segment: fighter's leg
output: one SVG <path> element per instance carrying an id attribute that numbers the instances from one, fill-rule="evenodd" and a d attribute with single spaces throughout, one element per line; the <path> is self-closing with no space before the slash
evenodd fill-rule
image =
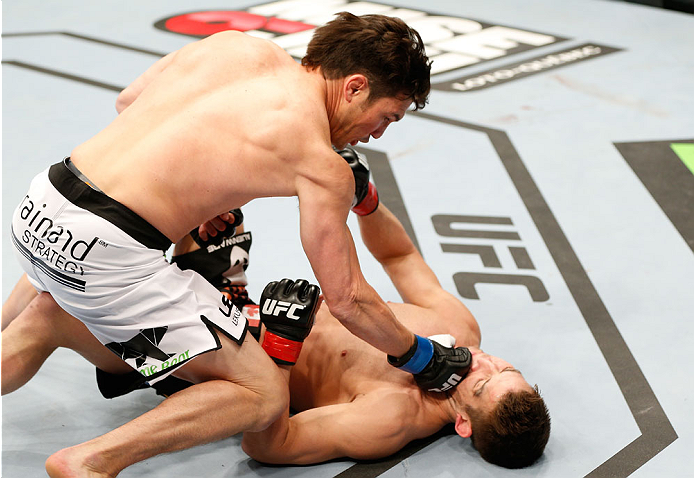
<path id="1" fill-rule="evenodd" d="M 244 270 L 248 265 L 248 253 L 251 243 L 250 233 L 239 236 L 244 233 L 243 216 L 240 210 L 233 210 L 230 215 L 235 219 L 233 223 L 209 242 L 218 246 L 214 252 L 201 251 L 200 242 L 204 245 L 209 243 L 199 239 L 195 241 L 191 235 L 187 235 L 175 245 L 173 257 L 181 269 L 192 269 L 198 272 L 227 296 L 242 312 L 249 322 L 249 331 L 257 338 L 259 330 L 259 322 L 257 316 L 257 306 L 249 298 L 245 288 L 247 281 Z M 113 398 L 142 387 L 134 382 L 133 369 L 125 368 L 114 373 L 102 366 L 97 371 L 97 382 L 104 397 Z M 166 397 L 190 385 L 190 382 L 179 379 L 174 376 L 169 376 L 153 385 L 158 394 Z M 68 347 L 81 353 L 78 341 L 74 346 L 59 342 L 58 346 Z M 233 242 L 226 244 L 220 244 L 220 240 L 237 235 Z M 125 365 L 114 355 L 110 360 L 115 360 L 117 365 Z M 87 357 L 92 363 L 96 363 L 94 359 Z M 232 260 L 232 255 L 236 257 L 237 263 Z M 80 322 L 78 326 L 84 327 Z M 129 371 L 127 375 L 122 374 Z"/>
<path id="2" fill-rule="evenodd" d="M 241 347 L 222 334 L 218 333 L 223 348 L 196 357 L 181 368 L 177 373 L 181 377 L 198 383 L 172 395 L 155 408 L 132 421 L 104 435 L 79 445 L 61 450 L 47 459 L 46 468 L 51 477 L 115 476 L 127 466 L 161 453 L 177 451 L 224 438 L 246 430 L 260 430 L 270 425 L 289 403 L 287 387 L 278 369 L 255 340 L 247 335 Z"/>
<path id="3" fill-rule="evenodd" d="M 37 292 L 28 279 L 25 272 L 20 278 L 2 307 L 2 315 L 1 330 L 4 330 L 9 324 L 13 320 L 18 316 L 37 295 Z"/>
<path id="4" fill-rule="evenodd" d="M 18 389 L 30 380 L 56 348 L 61 347 L 71 348 L 98 367 L 111 373 L 118 374 L 129 372 L 133 369 L 101 344 L 80 321 L 70 315 L 57 305 L 50 294 L 44 292 L 35 296 L 29 304 L 9 325 L 2 333 L 2 365 L 1 390 L 3 395 Z"/>

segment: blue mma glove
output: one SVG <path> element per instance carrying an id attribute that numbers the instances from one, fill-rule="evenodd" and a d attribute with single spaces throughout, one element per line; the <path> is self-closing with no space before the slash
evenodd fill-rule
<path id="1" fill-rule="evenodd" d="M 472 356 L 468 348 L 462 347 L 453 348 L 444 346 L 435 341 L 416 335 L 415 342 L 408 352 L 398 358 L 388 355 L 388 362 L 392 365 L 414 375 L 415 380 L 419 387 L 429 391 L 442 392 L 452 389 L 462 381 L 469 371 L 472 361 Z"/>

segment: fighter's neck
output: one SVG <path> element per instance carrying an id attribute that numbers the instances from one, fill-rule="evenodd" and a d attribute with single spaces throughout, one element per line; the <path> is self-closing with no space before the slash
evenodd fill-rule
<path id="1" fill-rule="evenodd" d="M 422 399 L 426 406 L 431 410 L 431 414 L 439 418 L 444 424 L 449 423 L 454 423 L 457 415 L 456 407 L 459 406 L 456 402 L 453 394 L 448 393 L 430 392 L 422 391 Z"/>
<path id="2" fill-rule="evenodd" d="M 332 126 L 335 123 L 338 111 L 339 110 L 342 97 L 341 93 L 343 84 L 342 79 L 330 79 L 324 78 L 325 92 L 325 103 L 329 121 Z"/>

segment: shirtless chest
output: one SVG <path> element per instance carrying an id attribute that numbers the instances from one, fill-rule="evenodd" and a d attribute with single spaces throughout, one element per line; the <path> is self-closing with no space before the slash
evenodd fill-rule
<path id="1" fill-rule="evenodd" d="M 292 405 L 297 410 L 330 404 L 351 402 L 361 395 L 383 389 L 390 389 L 395 385 L 400 389 L 418 389 L 411 375 L 388 365 L 386 355 L 357 338 L 348 331 L 327 311 L 327 307 L 323 306 L 318 313 L 313 329 L 304 344 L 299 360 L 292 370 L 290 382 Z M 463 322 L 447 320 L 427 309 L 410 304 L 388 303 L 398 320 L 414 332 L 422 336 L 429 336 L 435 334 L 452 334 L 456 339 L 457 345 L 470 346 L 479 346 L 479 341 Z"/>
<path id="2" fill-rule="evenodd" d="M 299 410 L 338 403 L 350 402 L 362 395 L 383 388 L 391 388 L 394 384 L 405 387 L 415 386 L 410 374 L 405 373 L 394 368 L 387 363 L 386 355 L 357 338 L 349 332 L 333 317 L 328 314 L 319 314 L 310 335 L 306 340 L 297 364 L 291 369 L 290 388 L 293 408 Z"/>

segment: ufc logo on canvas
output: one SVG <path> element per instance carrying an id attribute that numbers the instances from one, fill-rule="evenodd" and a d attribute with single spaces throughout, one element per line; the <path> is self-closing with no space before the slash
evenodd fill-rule
<path id="1" fill-rule="evenodd" d="M 281 312 L 286 312 L 286 318 L 294 320 L 299 320 L 302 318 L 293 314 L 298 310 L 303 310 L 305 306 L 298 304 L 293 304 L 288 302 L 275 300 L 276 299 L 268 299 L 263 303 L 262 310 L 263 314 L 278 316 Z"/>

